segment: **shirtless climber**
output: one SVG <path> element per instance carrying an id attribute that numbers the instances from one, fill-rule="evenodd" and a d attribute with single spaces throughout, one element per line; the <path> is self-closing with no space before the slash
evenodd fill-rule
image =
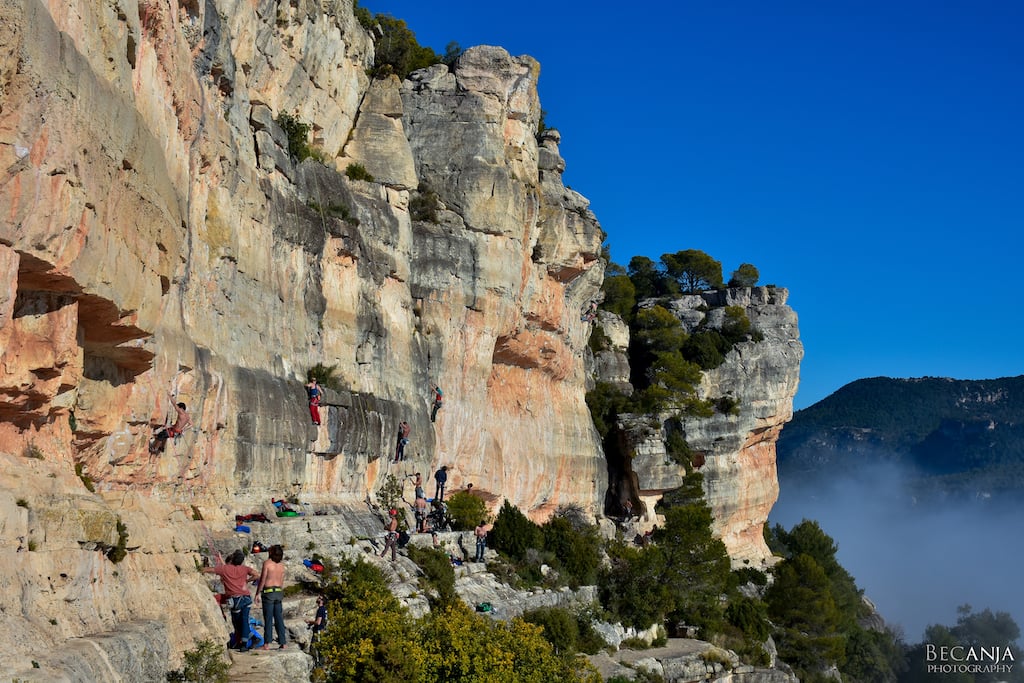
<path id="1" fill-rule="evenodd" d="M 192 423 L 191 418 L 187 412 L 186 404 L 182 402 L 174 403 L 174 393 L 167 394 L 176 413 L 176 420 L 173 425 L 169 427 L 165 426 L 160 428 L 154 435 L 149 447 L 150 453 L 155 454 L 164 452 L 168 439 L 180 436 Z"/>

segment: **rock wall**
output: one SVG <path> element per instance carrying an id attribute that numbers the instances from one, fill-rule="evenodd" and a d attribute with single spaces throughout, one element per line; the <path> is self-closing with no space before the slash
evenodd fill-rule
<path id="1" fill-rule="evenodd" d="M 0 457 L 8 475 L 0 484 L 0 576 L 7 635 L 0 635 L 0 668 L 30 680 L 150 679 L 180 664 L 180 654 L 201 637 L 220 639 L 225 627 L 196 568 L 200 548 L 241 542 L 229 534 L 234 514 L 268 509 L 269 498 L 290 496 L 354 516 L 353 536 L 377 526 L 366 506 L 387 476 L 451 466 L 450 489 L 471 482 L 491 500 L 509 499 L 538 519 L 566 501 L 600 511 L 608 486 L 607 467 L 585 403 L 588 325 L 579 311 L 597 295 L 603 276 L 601 230 L 584 197 L 564 186 L 557 131 L 538 137 L 537 61 L 493 47 L 470 48 L 453 67 L 434 66 L 405 79 L 368 80 L 374 45 L 345 0 L 70 1 L 0 0 L 0 278 Z M 786 411 L 752 395 L 742 418 L 715 427 L 737 431 L 751 462 L 768 477 L 770 439 Z M 722 454 L 715 504 L 732 517 L 754 516 L 727 496 L 767 502 L 771 490 L 731 489 L 727 475 L 748 465 Z M 321 427 L 310 426 L 303 385 L 307 369 L 319 363 L 334 368 L 337 386 L 326 393 Z M 156 457 L 147 448 L 153 429 L 172 418 L 172 401 L 186 403 L 194 426 Z M 406 464 L 391 463 L 398 423 L 413 425 Z M 649 492 L 672 481 L 653 462 L 640 487 Z M 284 114 L 309 127 L 303 152 L 282 122 Z M 429 395 L 434 382 L 445 389 L 445 406 L 431 423 Z M 120 544 L 128 556 L 115 565 L 109 552 Z M 744 362 L 739 379 L 756 380 Z"/>
<path id="2" fill-rule="evenodd" d="M 451 466 L 451 488 L 468 483 L 542 517 L 570 500 L 595 509 L 607 484 L 603 457 L 584 402 L 586 326 L 577 314 L 601 284 L 600 229 L 584 198 L 563 186 L 556 133 L 537 141 L 539 64 L 490 46 L 468 50 L 453 68 L 433 67 L 406 81 L 367 79 L 374 45 L 346 2 L 326 0 L 103 3 L 0 0 L 0 156 L 4 169 L 0 208 L 0 396 L 0 455 L 17 478 L 4 480 L 3 576 L 11 591 L 5 611 L 33 637 L 0 649 L 0 668 L 51 679 L 94 680 L 132 673 L 126 659 L 79 670 L 26 644 L 135 633 L 157 619 L 166 650 L 151 653 L 170 667 L 196 637 L 220 637 L 223 626 L 194 563 L 207 526 L 227 529 L 232 517 L 287 495 L 362 511 L 387 474 Z M 306 370 L 317 363 L 335 367 L 338 389 L 327 394 L 321 428 L 310 426 L 303 388 Z M 157 457 L 146 448 L 153 429 L 173 416 L 171 401 L 186 403 L 195 425 Z M 299 162 L 280 115 L 308 125 L 312 158 Z M 402 418 L 413 426 L 408 463 L 393 467 L 394 435 Z M 104 553 L 117 543 L 119 518 L 129 529 L 128 558 L 115 566 Z M 429 422 L 429 392 L 437 381 L 447 400 L 435 423 Z M 81 586 L 67 615 L 61 581 Z M 357 162 L 373 176 L 372 182 L 344 171 Z M 68 520 L 89 509 L 89 524 Z M 154 601 L 152 581 L 168 596 Z M 409 211 L 425 201 L 433 212 Z"/>
<path id="3" fill-rule="evenodd" d="M 715 520 L 715 534 L 721 537 L 733 562 L 760 566 L 772 557 L 763 539 L 763 527 L 779 494 L 775 445 L 783 425 L 792 418 L 792 402 L 798 386 L 800 361 L 803 355 L 795 313 L 786 303 L 789 291 L 777 287 L 729 288 L 680 297 L 669 308 L 690 334 L 702 324 L 716 330 L 721 326 L 726 306 L 741 306 L 762 340 L 741 342 L 726 355 L 724 364 L 703 373 L 696 395 L 702 399 L 729 398 L 736 406 L 730 411 L 717 410 L 709 417 L 663 415 L 653 422 L 647 416 L 624 419 L 624 471 L 612 475 L 611 508 L 617 510 L 618 501 L 636 497 L 644 506 L 649 525 L 654 519 L 654 506 L 664 492 L 680 487 L 686 469 L 666 454 L 666 436 L 676 428 L 696 455 L 695 463 L 704 476 L 705 494 Z M 615 356 L 624 356 L 628 343 L 615 316 L 604 314 L 599 323 L 610 330 L 611 347 L 598 355 L 598 368 L 612 368 L 609 376 L 599 375 L 600 380 L 623 383 L 623 377 Z M 613 318 L 607 326 L 605 317 Z"/>

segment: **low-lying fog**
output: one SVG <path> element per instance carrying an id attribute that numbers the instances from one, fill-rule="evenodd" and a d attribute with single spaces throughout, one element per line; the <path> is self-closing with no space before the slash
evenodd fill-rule
<path id="1" fill-rule="evenodd" d="M 850 573 L 889 624 L 901 626 L 907 643 L 921 642 L 925 626 L 937 623 L 951 626 L 956 623 L 956 607 L 968 602 L 977 612 L 985 608 L 1008 612 L 1024 630 L 1024 592 L 1021 588 L 1023 551 L 1024 501 L 1013 502 L 985 500 L 919 503 L 907 492 L 901 472 L 888 465 L 867 466 L 852 477 L 831 480 L 824 478 L 814 485 L 790 486 L 782 479 L 780 499 L 771 514 L 770 522 L 788 529 L 805 518 L 816 520 L 836 542 L 838 560 Z"/>

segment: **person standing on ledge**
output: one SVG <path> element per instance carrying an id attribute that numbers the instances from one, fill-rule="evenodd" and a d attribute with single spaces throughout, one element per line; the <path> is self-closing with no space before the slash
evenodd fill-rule
<path id="1" fill-rule="evenodd" d="M 385 557 L 389 548 L 391 551 L 391 561 L 395 562 L 397 559 L 398 527 L 397 510 L 391 509 L 389 512 L 389 521 L 386 527 L 386 535 L 384 548 L 381 553 L 381 558 Z"/>
<path id="2" fill-rule="evenodd" d="M 435 422 L 437 413 L 443 407 L 443 393 L 441 389 L 438 385 L 434 385 L 432 392 L 433 398 L 433 405 L 431 415 L 431 422 Z"/>
<path id="3" fill-rule="evenodd" d="M 444 465 L 436 471 L 434 476 L 436 484 L 435 502 L 442 502 L 444 495 L 448 469 L 447 465 Z"/>
<path id="4" fill-rule="evenodd" d="M 284 578 L 283 549 L 282 545 L 273 545 L 269 550 L 268 559 L 264 561 L 256 595 L 256 602 L 259 603 L 262 597 L 262 609 L 264 621 L 264 641 L 263 650 L 269 650 L 274 636 L 274 630 L 275 624 L 279 649 L 284 649 L 286 645 L 286 630 L 283 618 L 283 584 Z"/>
<path id="5" fill-rule="evenodd" d="M 485 520 L 481 520 L 474 531 L 476 542 L 475 562 L 480 563 L 484 562 L 484 554 L 486 547 L 487 525 Z"/>
<path id="6" fill-rule="evenodd" d="M 246 652 L 250 649 L 247 644 L 250 636 L 249 617 L 252 600 L 247 583 L 248 579 L 256 579 L 260 576 L 254 569 L 243 564 L 245 555 L 242 550 L 237 550 L 227 558 L 227 564 L 222 564 L 215 567 L 207 567 L 201 570 L 205 573 L 213 573 L 219 576 L 223 585 L 224 593 L 228 600 L 235 637 L 233 641 L 235 648 L 242 652 Z"/>

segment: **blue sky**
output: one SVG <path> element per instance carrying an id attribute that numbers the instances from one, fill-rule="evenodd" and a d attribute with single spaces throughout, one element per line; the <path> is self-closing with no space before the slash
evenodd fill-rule
<path id="1" fill-rule="evenodd" d="M 722 262 L 726 278 L 744 261 L 759 267 L 762 283 L 788 287 L 806 352 L 795 407 L 807 407 L 854 379 L 872 376 L 990 378 L 1024 374 L 1020 236 L 1024 218 L 1024 3 L 975 1 L 828 2 L 662 1 L 638 4 L 522 1 L 513 4 L 470 1 L 361 0 L 361 6 L 406 20 L 421 42 L 442 53 L 447 43 L 501 45 L 514 54 L 528 54 L 541 61 L 540 94 L 548 125 L 561 130 L 566 184 L 585 195 L 609 237 L 613 259 L 624 266 L 634 254 L 653 258 L 683 249 L 701 249 Z"/>

